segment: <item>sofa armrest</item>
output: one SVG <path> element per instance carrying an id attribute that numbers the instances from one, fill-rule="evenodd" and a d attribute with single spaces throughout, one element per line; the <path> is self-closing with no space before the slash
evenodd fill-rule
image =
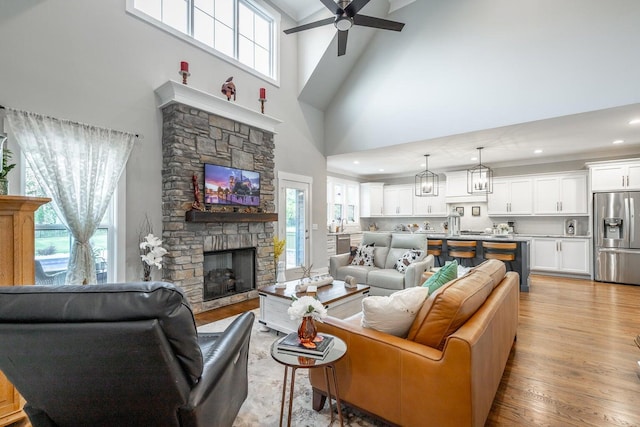
<path id="1" fill-rule="evenodd" d="M 203 346 L 203 371 L 199 381 L 192 390 L 187 405 L 180 410 L 181 425 L 189 426 L 210 425 L 231 425 L 248 393 L 248 355 L 250 336 L 255 315 L 251 312 L 245 312 L 232 322 L 230 326 L 222 333 L 210 335 L 219 335 L 215 342 Z"/>
<path id="2" fill-rule="evenodd" d="M 422 274 L 430 269 L 434 266 L 434 259 L 433 255 L 427 255 L 422 261 L 416 262 L 408 266 L 405 272 L 405 288 L 420 286 L 422 283 Z"/>
<path id="3" fill-rule="evenodd" d="M 329 261 L 329 274 L 333 277 L 337 279 L 337 271 L 339 267 L 347 266 L 350 255 L 350 253 L 341 254 L 330 256 Z"/>

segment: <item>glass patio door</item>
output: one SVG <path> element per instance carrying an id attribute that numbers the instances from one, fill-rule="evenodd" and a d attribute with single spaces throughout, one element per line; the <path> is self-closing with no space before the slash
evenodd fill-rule
<path id="1" fill-rule="evenodd" d="M 310 263 L 310 237 L 309 233 L 310 215 L 310 177 L 294 176 L 290 174 L 279 173 L 279 208 L 278 237 L 286 239 L 284 258 L 286 270 L 298 269 L 302 265 L 308 267 Z"/>

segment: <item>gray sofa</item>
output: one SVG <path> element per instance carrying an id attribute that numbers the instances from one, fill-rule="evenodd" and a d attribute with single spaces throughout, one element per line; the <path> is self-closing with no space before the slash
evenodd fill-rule
<path id="1" fill-rule="evenodd" d="M 370 295 L 389 295 L 394 292 L 410 287 L 417 286 L 422 283 L 422 273 L 434 266 L 434 259 L 432 255 L 428 255 L 420 261 L 415 262 L 408 266 L 405 272 L 401 273 L 394 268 L 396 261 L 406 252 L 411 249 L 420 249 L 427 253 L 427 234 L 392 233 L 378 232 L 363 232 L 362 245 L 374 244 L 373 260 L 374 266 L 349 265 L 349 253 L 331 256 L 329 262 L 329 268 L 331 276 L 338 280 L 343 280 L 348 275 L 355 277 L 359 284 L 368 284 L 371 288 Z"/>

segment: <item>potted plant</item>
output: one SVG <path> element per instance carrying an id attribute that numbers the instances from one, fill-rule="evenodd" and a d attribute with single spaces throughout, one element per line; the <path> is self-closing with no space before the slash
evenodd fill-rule
<path id="1" fill-rule="evenodd" d="M 2 164 L 0 170 L 0 195 L 8 195 L 8 183 L 7 176 L 10 171 L 16 166 L 14 163 L 9 163 L 12 157 L 12 152 L 6 148 L 2 153 Z"/>

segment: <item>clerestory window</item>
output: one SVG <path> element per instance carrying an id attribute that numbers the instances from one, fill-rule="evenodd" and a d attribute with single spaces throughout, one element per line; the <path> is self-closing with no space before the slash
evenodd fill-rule
<path id="1" fill-rule="evenodd" d="M 258 0 L 127 0 L 127 11 L 173 34 L 226 60 L 231 60 L 249 71 L 277 81 L 277 35 L 279 31 L 279 15 L 272 9 Z"/>

